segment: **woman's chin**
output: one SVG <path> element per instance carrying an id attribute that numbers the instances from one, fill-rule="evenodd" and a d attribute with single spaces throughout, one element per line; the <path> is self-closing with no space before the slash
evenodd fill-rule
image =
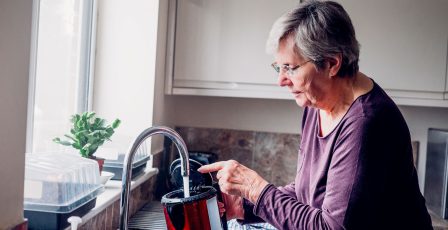
<path id="1" fill-rule="evenodd" d="M 310 105 L 309 100 L 307 100 L 299 96 L 297 97 L 295 97 L 296 104 L 301 107 L 306 107 Z"/>

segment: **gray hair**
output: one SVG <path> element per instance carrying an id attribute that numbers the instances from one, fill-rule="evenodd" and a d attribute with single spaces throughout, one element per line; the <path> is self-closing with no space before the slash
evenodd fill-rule
<path id="1" fill-rule="evenodd" d="M 266 49 L 268 53 L 274 53 L 278 51 L 279 43 L 290 36 L 294 36 L 295 45 L 296 49 L 295 52 L 313 61 L 319 70 L 325 66 L 325 60 L 338 54 L 342 54 L 342 61 L 340 69 L 337 75 L 342 77 L 347 76 L 354 76 L 359 70 L 358 62 L 359 58 L 359 44 L 356 39 L 354 27 L 348 14 L 340 4 L 332 1 L 324 1 L 310 0 L 300 4 L 295 8 L 281 16 L 274 24 L 271 30 L 267 44 Z"/>

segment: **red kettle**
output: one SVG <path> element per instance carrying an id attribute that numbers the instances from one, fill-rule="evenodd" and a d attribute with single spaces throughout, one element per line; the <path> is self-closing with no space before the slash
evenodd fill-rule
<path id="1" fill-rule="evenodd" d="M 189 158 L 190 167 L 190 176 L 189 180 L 190 188 L 190 197 L 185 198 L 183 191 L 183 179 L 181 175 L 180 163 L 180 159 L 177 159 L 171 163 L 169 172 L 170 178 L 169 178 L 171 186 L 174 191 L 168 193 L 162 197 L 162 203 L 164 211 L 166 223 L 169 230 L 178 230 L 195 229 L 193 230 L 220 229 L 227 230 L 227 222 L 225 214 L 220 217 L 217 201 L 223 202 L 218 183 L 214 182 L 210 173 L 202 174 L 196 170 L 203 165 L 196 160 Z"/>

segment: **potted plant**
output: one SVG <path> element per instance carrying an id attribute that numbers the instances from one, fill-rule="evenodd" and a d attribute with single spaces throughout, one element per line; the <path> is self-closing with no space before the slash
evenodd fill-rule
<path id="1" fill-rule="evenodd" d="M 98 148 L 107 140 L 110 141 L 110 137 L 114 134 L 114 130 L 119 126 L 121 122 L 119 119 L 115 119 L 112 124 L 107 125 L 106 120 L 98 117 L 96 115 L 94 112 L 85 112 L 81 114 L 76 114 L 72 116 L 71 121 L 73 126 L 70 130 L 70 134 L 65 134 L 66 140 L 62 140 L 58 137 L 53 139 L 54 142 L 60 144 L 67 146 L 71 146 L 76 149 L 78 149 L 82 157 L 84 157 L 96 160 L 98 162 L 100 171 L 101 173 L 104 162 L 104 158 L 95 157 L 94 154 Z"/>

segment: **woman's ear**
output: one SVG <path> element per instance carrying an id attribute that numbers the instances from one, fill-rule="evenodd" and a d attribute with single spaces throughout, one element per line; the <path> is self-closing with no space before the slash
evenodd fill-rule
<path id="1" fill-rule="evenodd" d="M 340 54 L 337 54 L 332 57 L 328 58 L 329 68 L 329 74 L 331 77 L 336 76 L 339 71 L 340 67 L 341 69 L 342 59 L 342 54 L 338 53 Z"/>

